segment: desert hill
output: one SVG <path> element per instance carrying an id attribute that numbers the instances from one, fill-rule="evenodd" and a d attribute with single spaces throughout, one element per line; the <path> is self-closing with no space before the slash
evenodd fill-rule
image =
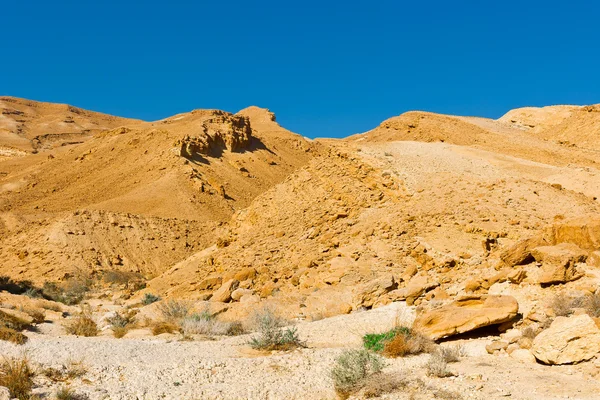
<path id="1" fill-rule="evenodd" d="M 3 96 L 0 99 L 0 156 L 25 154 L 68 144 L 79 143 L 84 141 L 101 131 L 127 125 L 134 125 L 143 122 L 85 110 L 68 105 L 33 101 L 13 97 Z"/>
<path id="2" fill-rule="evenodd" d="M 150 123 L 144 122 L 101 131 L 79 144 L 59 147 L 25 157 L 12 157 L 0 164 L 0 198 L 2 245 L 0 256 L 5 265 L 4 269 L 34 280 L 50 272 L 59 277 L 67 270 L 104 267 L 156 273 L 198 248 L 210 244 L 219 225 L 227 221 L 236 210 L 244 208 L 258 195 L 282 180 L 292 171 L 308 162 L 320 146 L 282 128 L 276 123 L 268 110 L 253 108 L 250 116 L 214 110 L 198 110 Z M 262 120 L 264 116 L 272 123 L 266 125 Z M 174 240 L 175 244 L 164 244 L 165 240 Z"/>

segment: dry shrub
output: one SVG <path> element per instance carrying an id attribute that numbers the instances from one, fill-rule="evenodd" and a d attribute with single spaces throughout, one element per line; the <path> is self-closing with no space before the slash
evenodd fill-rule
<path id="1" fill-rule="evenodd" d="M 35 324 L 39 324 L 45 322 L 45 312 L 41 309 L 30 308 L 26 308 L 22 310 L 22 311 L 29 315 L 31 317 L 32 317 L 33 321 Z"/>
<path id="2" fill-rule="evenodd" d="M 340 397 L 345 399 L 355 392 L 363 388 L 368 377 L 381 371 L 384 365 L 383 360 L 377 355 L 365 349 L 347 350 L 335 359 L 335 364 L 330 373 L 336 391 Z"/>
<path id="3" fill-rule="evenodd" d="M 117 312 L 112 316 L 106 319 L 111 326 L 112 331 L 115 338 L 122 338 L 135 324 L 135 317 L 137 312 L 133 310 L 131 310 L 124 312 Z"/>
<path id="4" fill-rule="evenodd" d="M 153 324 L 152 328 L 152 332 L 154 336 L 162 334 L 167 333 L 171 334 L 179 331 L 179 327 L 173 323 L 164 321 L 160 321 Z"/>
<path id="5" fill-rule="evenodd" d="M 453 374 L 447 368 L 447 363 L 444 358 L 440 352 L 436 352 L 431 355 L 430 359 L 426 365 L 427 371 L 427 375 L 440 378 L 452 376 Z"/>
<path id="6" fill-rule="evenodd" d="M 104 271 L 102 277 L 103 281 L 108 284 L 114 286 L 119 286 L 125 289 L 130 289 L 135 291 L 143 289 L 147 286 L 144 277 L 140 273 L 128 271 L 111 270 L 109 271 Z"/>
<path id="7" fill-rule="evenodd" d="M 63 283 L 49 282 L 44 283 L 42 290 L 43 297 L 50 300 L 68 305 L 75 305 L 80 303 L 85 297 L 85 296 L 90 289 L 90 282 L 86 279 L 81 279 L 71 279 Z"/>
<path id="8" fill-rule="evenodd" d="M 243 326 L 240 322 L 229 322 L 219 321 L 206 310 L 204 312 L 197 314 L 193 314 L 183 319 L 180 324 L 181 331 L 185 336 L 196 334 L 223 336 L 227 335 L 230 336 L 244 334 L 245 330 Z"/>
<path id="9" fill-rule="evenodd" d="M 75 392 L 75 391 L 68 387 L 63 387 L 56 392 L 56 399 L 59 400 L 87 400 L 88 396 L 83 394 L 79 394 Z"/>
<path id="10" fill-rule="evenodd" d="M 584 304 L 586 311 L 591 317 L 600 318 L 600 293 L 594 293 L 586 296 Z"/>
<path id="11" fill-rule="evenodd" d="M 186 301 L 176 300 L 169 300 L 159 304 L 157 308 L 162 314 L 165 321 L 172 322 L 179 322 L 189 315 L 191 308 L 190 304 Z"/>
<path id="12" fill-rule="evenodd" d="M 250 339 L 249 343 L 252 348 L 262 350 L 289 350 L 300 347 L 305 347 L 305 343 L 299 338 L 296 327 L 289 327 L 284 329 L 285 321 L 278 317 L 271 310 L 265 309 L 254 314 L 254 326 L 258 334 Z"/>
<path id="13" fill-rule="evenodd" d="M 363 398 L 370 398 L 381 397 L 382 395 L 392 393 L 398 391 L 407 387 L 408 383 L 406 379 L 397 374 L 391 374 L 377 373 L 367 378 L 362 389 Z"/>
<path id="14" fill-rule="evenodd" d="M 65 325 L 65 329 L 68 334 L 79 336 L 90 337 L 97 336 L 98 332 L 98 328 L 96 322 L 92 318 L 90 310 L 82 309 L 82 312 Z"/>
<path id="15" fill-rule="evenodd" d="M 141 301 L 142 304 L 144 305 L 148 305 L 156 302 L 161 300 L 161 297 L 157 295 L 155 295 L 151 293 L 145 293 Z"/>
<path id="16" fill-rule="evenodd" d="M 31 391 L 33 387 L 33 379 L 34 374 L 26 357 L 19 359 L 5 359 L 0 365 L 0 385 L 8 388 L 11 398 L 16 398 L 20 400 L 29 400 L 31 395 Z"/>
<path id="17" fill-rule="evenodd" d="M 28 339 L 24 334 L 13 329 L 0 326 L 0 340 L 8 341 L 16 344 L 21 345 L 26 343 Z"/>
<path id="18" fill-rule="evenodd" d="M 20 318 L 0 310 L 0 327 L 3 327 L 15 330 L 16 331 L 20 331 L 31 328 L 29 321 L 24 320 Z"/>
<path id="19" fill-rule="evenodd" d="M 448 363 L 458 362 L 465 354 L 464 347 L 460 345 L 454 345 L 452 346 L 440 346 L 439 352 L 444 361 Z"/>
<path id="20" fill-rule="evenodd" d="M 414 355 L 422 353 L 430 353 L 434 351 L 436 347 L 433 341 L 422 334 L 412 330 L 404 331 L 406 330 L 397 331 L 393 338 L 384 343 L 383 354 L 388 357 L 403 357 L 407 355 Z"/>
<path id="21" fill-rule="evenodd" d="M 55 382 L 66 382 L 73 379 L 79 378 L 83 376 L 87 373 L 87 368 L 82 361 L 68 361 L 67 365 L 62 366 L 62 368 L 56 368 L 50 367 L 43 369 L 42 374 L 52 381 Z"/>

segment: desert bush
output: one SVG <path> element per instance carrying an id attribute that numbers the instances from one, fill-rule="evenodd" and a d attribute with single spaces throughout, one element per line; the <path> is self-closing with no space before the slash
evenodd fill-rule
<path id="1" fill-rule="evenodd" d="M 151 293 L 145 293 L 143 299 L 142 297 L 141 303 L 144 305 L 148 305 L 156 302 L 161 300 L 161 297 L 153 294 Z"/>
<path id="2" fill-rule="evenodd" d="M 27 280 L 23 281 L 13 281 L 10 277 L 6 276 L 0 276 L 0 291 L 6 291 L 12 294 L 20 295 L 26 293 L 31 290 L 36 290 L 32 282 Z"/>
<path id="3" fill-rule="evenodd" d="M 65 382 L 77 378 L 84 376 L 87 372 L 87 368 L 82 361 L 69 361 L 66 365 L 61 368 L 55 368 L 51 367 L 45 368 L 40 372 L 49 379 L 54 382 Z"/>
<path id="4" fill-rule="evenodd" d="M 447 363 L 443 356 L 440 352 L 434 352 L 431 356 L 426 366 L 427 371 L 427 375 L 435 377 L 439 377 L 441 378 L 450 376 L 454 375 L 447 369 Z"/>
<path id="5" fill-rule="evenodd" d="M 375 354 L 365 349 L 357 350 L 346 350 L 336 358 L 335 363 L 330 373 L 336 391 L 341 397 L 346 398 L 352 393 L 364 387 L 365 381 L 368 377 L 381 371 L 384 365 L 383 360 Z"/>
<path id="6" fill-rule="evenodd" d="M 164 321 L 159 321 L 161 322 L 156 322 L 152 327 L 152 332 L 154 336 L 160 335 L 161 334 L 168 333 L 170 334 L 179 331 L 179 327 L 173 323 Z"/>
<path id="7" fill-rule="evenodd" d="M 50 300 L 68 305 L 74 305 L 78 304 L 83 300 L 90 289 L 90 283 L 85 279 L 71 279 L 61 284 L 53 282 L 45 282 L 42 288 L 42 294 L 44 298 Z"/>
<path id="8" fill-rule="evenodd" d="M 104 271 L 102 275 L 102 280 L 106 283 L 113 286 L 119 286 L 125 289 L 131 289 L 135 291 L 143 289 L 147 286 L 144 278 L 141 274 L 137 272 L 126 271 L 112 270 Z"/>
<path id="9" fill-rule="evenodd" d="M 0 327 L 0 340 L 8 341 L 16 344 L 21 345 L 26 343 L 28 339 L 24 334 L 13 329 L 4 327 Z"/>
<path id="10" fill-rule="evenodd" d="M 31 317 L 32 317 L 33 321 L 35 324 L 39 324 L 45 322 L 45 313 L 42 309 L 28 308 L 23 308 L 21 311 L 25 312 L 27 314 Z"/>
<path id="11" fill-rule="evenodd" d="M 31 328 L 29 321 L 24 320 L 16 316 L 12 315 L 0 310 L 0 327 L 3 327 L 17 331 L 20 331 Z"/>
<path id="12" fill-rule="evenodd" d="M 377 373 L 367 377 L 361 391 L 364 398 L 371 398 L 380 397 L 384 395 L 398 391 L 407 387 L 408 381 L 403 377 L 398 374 L 391 374 Z"/>
<path id="13" fill-rule="evenodd" d="M 297 333 L 297 329 L 293 327 L 284 328 L 284 321 L 276 316 L 270 310 L 266 309 L 254 315 L 254 325 L 258 333 L 258 335 L 252 337 L 249 342 L 250 346 L 255 349 L 266 350 L 287 350 L 299 347 L 304 347 L 305 345 L 300 339 Z"/>
<path id="14" fill-rule="evenodd" d="M 367 334 L 363 336 L 363 344 L 366 349 L 377 352 L 389 357 L 402 357 L 407 355 L 418 354 L 425 352 L 432 352 L 436 347 L 434 342 L 418 332 L 404 326 L 397 326 L 389 331 L 376 334 Z"/>
<path id="15" fill-rule="evenodd" d="M 593 293 L 585 296 L 584 307 L 586 311 L 591 317 L 600 318 L 600 293 Z"/>
<path id="16" fill-rule="evenodd" d="M 56 392 L 56 399 L 59 400 L 87 400 L 88 396 L 83 394 L 79 394 L 67 386 L 60 389 Z"/>
<path id="17" fill-rule="evenodd" d="M 181 331 L 185 335 L 201 334 L 222 336 L 226 335 L 230 336 L 239 335 L 245 333 L 245 330 L 243 326 L 240 322 L 229 322 L 219 321 L 207 310 L 205 310 L 200 313 L 195 313 L 183 319 L 180 324 Z"/>
<path id="18" fill-rule="evenodd" d="M 107 322 L 111 325 L 114 337 L 119 338 L 123 337 L 128 331 L 135 323 L 135 319 L 136 311 L 117 312 L 111 317 L 107 318 Z"/>
<path id="19" fill-rule="evenodd" d="M 458 362 L 465 354 L 464 347 L 460 345 L 454 345 L 452 346 L 440 346 L 438 351 L 445 362 L 448 363 Z"/>
<path id="20" fill-rule="evenodd" d="M 65 326 L 65 331 L 69 334 L 80 336 L 89 337 L 97 336 L 98 332 L 98 328 L 96 322 L 92 319 L 91 312 L 85 309 L 82 309 L 81 313 L 69 321 Z"/>
<path id="21" fill-rule="evenodd" d="M 33 379 L 34 374 L 27 358 L 22 358 L 20 359 L 5 359 L 0 365 L 0 385 L 8 388 L 11 398 L 15 398 L 21 400 L 29 400 L 33 386 Z"/>
<path id="22" fill-rule="evenodd" d="M 158 309 L 162 314 L 164 319 L 169 322 L 180 321 L 189 315 L 191 307 L 189 303 L 185 301 L 177 300 L 170 300 L 162 302 L 158 305 Z"/>

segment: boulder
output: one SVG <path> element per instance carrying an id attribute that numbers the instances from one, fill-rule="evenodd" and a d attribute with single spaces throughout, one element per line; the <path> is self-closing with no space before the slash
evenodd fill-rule
<path id="1" fill-rule="evenodd" d="M 526 349 L 516 349 L 510 353 L 510 357 L 519 361 L 526 363 L 536 363 L 536 359 L 530 351 Z"/>
<path id="2" fill-rule="evenodd" d="M 495 341 L 485 346 L 486 351 L 490 354 L 494 354 L 494 353 L 502 350 L 506 350 L 509 345 L 509 343 L 505 341 Z"/>
<path id="3" fill-rule="evenodd" d="M 252 295 L 253 293 L 254 292 L 250 289 L 238 288 L 231 293 L 231 299 L 234 301 L 238 301 L 245 295 Z"/>
<path id="4" fill-rule="evenodd" d="M 507 266 L 512 267 L 516 265 L 521 265 L 526 264 L 533 261 L 533 257 L 531 253 L 531 249 L 535 247 L 540 246 L 542 243 L 541 239 L 537 237 L 527 239 L 518 242 L 512 246 L 504 250 L 500 254 L 500 258 Z"/>
<path id="5" fill-rule="evenodd" d="M 210 299 L 211 302 L 228 302 L 231 298 L 232 292 L 239 286 L 239 281 L 234 279 L 230 279 L 222 285 L 219 289 L 215 291 Z"/>
<path id="6" fill-rule="evenodd" d="M 555 246 L 543 246 L 532 249 L 532 254 L 536 261 L 544 263 L 538 280 L 540 284 L 545 285 L 551 284 L 564 283 L 579 279 L 582 275 L 576 268 L 576 263 L 584 261 L 587 257 L 585 252 L 575 245 L 567 243 L 562 243 Z"/>
<path id="7" fill-rule="evenodd" d="M 379 297 L 397 288 L 397 284 L 391 274 L 388 274 L 367 283 L 357 288 L 353 297 L 352 306 L 355 310 L 362 307 L 371 308 L 377 301 Z"/>
<path id="8" fill-rule="evenodd" d="M 449 304 L 418 315 L 413 324 L 413 328 L 436 340 L 474 330 L 486 326 L 499 324 L 513 320 L 518 312 L 518 303 L 514 297 L 501 295 L 475 295 L 463 297 Z"/>
<path id="9" fill-rule="evenodd" d="M 584 262 L 587 257 L 587 253 L 576 245 L 567 243 L 562 243 L 554 246 L 540 246 L 532 249 L 531 253 L 536 261 L 546 264 L 547 263 L 558 265 L 564 265 L 571 263 Z"/>
<path id="10" fill-rule="evenodd" d="M 223 279 L 219 276 L 211 276 L 213 277 L 208 277 L 204 279 L 198 284 L 197 289 L 200 290 L 204 290 L 211 289 L 221 284 Z"/>
<path id="11" fill-rule="evenodd" d="M 431 282 L 428 276 L 422 275 L 416 275 L 411 278 L 405 288 L 394 290 L 394 298 L 398 300 L 406 300 L 408 305 L 412 305 L 416 299 L 422 295 L 426 292 L 439 286 L 439 283 L 435 282 Z"/>
<path id="12" fill-rule="evenodd" d="M 0 400 L 10 400 L 11 398 L 10 392 L 8 388 L 1 386 L 0 387 Z"/>
<path id="13" fill-rule="evenodd" d="M 597 268 L 600 268 L 600 251 L 593 251 L 595 252 L 591 252 L 587 260 L 587 264 L 590 266 Z"/>
<path id="14" fill-rule="evenodd" d="M 235 274 L 234 279 L 235 279 L 241 282 L 244 281 L 253 279 L 256 275 L 256 271 L 254 268 L 250 267 L 245 267 L 247 268 L 243 268 Z"/>
<path id="15" fill-rule="evenodd" d="M 547 364 L 570 364 L 588 360 L 597 355 L 600 351 L 600 330 L 593 319 L 586 314 L 567 317 L 557 317 L 548 328 L 535 337 L 531 350 L 536 359 Z"/>

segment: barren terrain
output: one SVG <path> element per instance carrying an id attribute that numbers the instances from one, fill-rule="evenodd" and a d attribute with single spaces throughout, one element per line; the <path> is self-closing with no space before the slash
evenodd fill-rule
<path id="1" fill-rule="evenodd" d="M 497 120 L 413 112 L 390 118 L 371 131 L 343 139 L 309 140 L 280 126 L 271 111 L 253 106 L 234 114 L 217 110 L 196 110 L 154 122 L 130 120 L 59 105 L 2 97 L 0 106 L 0 300 L 0 354 L 12 360 L 25 356 L 34 371 L 32 393 L 48 399 L 64 387 L 90 399 L 289 399 L 293 398 L 504 399 L 595 399 L 600 390 L 600 105 L 515 109 Z M 349 350 L 367 347 L 383 364 L 349 386 L 343 386 L 333 371 Z M 256 317 L 267 311 L 277 316 L 277 331 L 297 334 L 294 345 L 260 347 L 251 343 L 265 328 Z M 89 338 L 67 327 L 84 316 L 98 329 Z M 428 341 L 400 353 L 387 349 L 395 339 Z M 385 348 L 369 347 L 368 335 L 387 333 Z M 445 348 L 460 349 L 460 356 L 435 364 Z M 75 364 L 86 370 L 75 375 L 66 372 Z M 49 369 L 62 370 L 69 378 L 57 378 Z"/>

